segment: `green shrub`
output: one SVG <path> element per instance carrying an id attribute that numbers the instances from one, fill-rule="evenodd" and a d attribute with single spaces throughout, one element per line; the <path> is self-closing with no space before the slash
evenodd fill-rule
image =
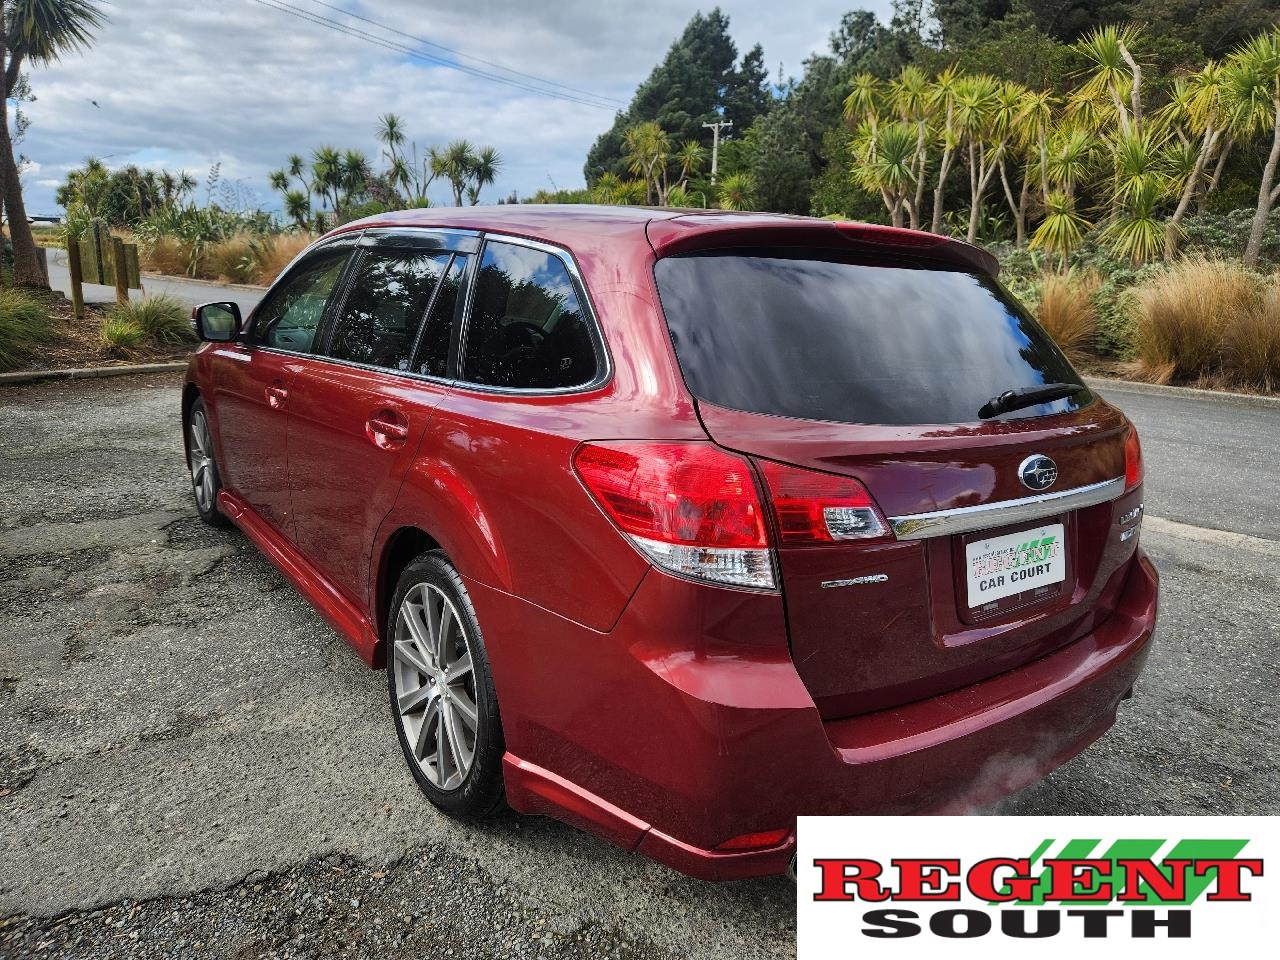
<path id="1" fill-rule="evenodd" d="M 1186 254 L 1200 254 L 1211 257 L 1240 257 L 1245 249 L 1254 214 L 1253 209 L 1235 209 L 1223 214 L 1210 213 L 1189 217 L 1183 221 L 1184 237 L 1182 248 Z M 1280 265 L 1280 208 L 1271 213 L 1263 237 L 1261 259 L 1264 264 Z"/>
<path id="2" fill-rule="evenodd" d="M 108 324 L 113 322 L 123 326 L 136 328 L 142 336 L 158 343 L 180 343 L 191 340 L 193 336 L 190 326 L 190 310 L 181 302 L 167 295 L 161 294 L 151 296 L 114 307 L 109 315 Z"/>
<path id="3" fill-rule="evenodd" d="M 130 319 L 118 317 L 108 317 L 101 330 L 101 342 L 106 353 L 116 356 L 124 356 L 139 346 L 146 336 L 142 328 Z"/>
<path id="4" fill-rule="evenodd" d="M 53 335 L 46 307 L 25 293 L 11 289 L 0 290 L 0 370 L 12 370 L 24 365 L 37 353 L 40 346 L 52 339 Z"/>

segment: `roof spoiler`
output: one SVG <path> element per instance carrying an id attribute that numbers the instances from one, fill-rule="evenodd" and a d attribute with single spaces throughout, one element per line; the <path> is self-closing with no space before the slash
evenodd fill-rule
<path id="1" fill-rule="evenodd" d="M 749 246 L 793 247 L 830 247 L 868 253 L 885 253 L 888 248 L 938 264 L 973 270 L 994 278 L 999 274 L 999 261 L 990 253 L 966 242 L 922 231 L 859 222 L 748 215 L 735 216 L 692 214 L 671 219 L 649 221 L 646 230 L 650 244 L 659 258 L 702 250 Z"/>

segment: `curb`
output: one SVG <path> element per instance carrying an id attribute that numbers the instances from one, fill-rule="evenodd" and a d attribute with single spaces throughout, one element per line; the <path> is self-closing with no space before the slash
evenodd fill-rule
<path id="1" fill-rule="evenodd" d="M 146 278 L 188 284 L 257 292 L 263 292 L 269 289 L 268 286 L 225 282 L 180 276 L 176 276 L 146 271 L 141 271 L 141 277 Z"/>
<path id="2" fill-rule="evenodd" d="M 1121 392 L 1168 396 L 1178 398 L 1196 400 L 1213 400 L 1243 406 L 1280 409 L 1280 396 L 1272 396 L 1185 387 L 1162 385 L 1104 377 L 1086 376 L 1085 381 L 1092 388 Z"/>
<path id="3" fill-rule="evenodd" d="M 23 371 L 0 374 L 0 386 L 21 384 L 48 380 L 101 378 L 119 376 L 177 371 L 186 369 L 188 365 L 186 361 L 142 364 L 40 371 Z"/>

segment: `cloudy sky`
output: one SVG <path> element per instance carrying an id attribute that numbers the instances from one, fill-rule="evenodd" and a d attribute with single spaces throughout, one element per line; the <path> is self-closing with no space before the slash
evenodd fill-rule
<path id="1" fill-rule="evenodd" d="M 420 149 L 459 137 L 496 146 L 506 161 L 490 200 L 515 190 L 524 196 L 540 188 L 581 186 L 584 153 L 698 9 L 713 5 L 695 0 L 650 0 L 642 5 L 605 0 L 117 0 L 104 6 L 110 18 L 91 49 L 30 75 L 36 102 L 23 106 L 33 123 L 21 150 L 32 162 L 24 178 L 30 214 L 54 213 L 53 191 L 68 170 L 92 154 L 114 167 L 130 163 L 192 172 L 203 183 L 211 164 L 221 162 L 222 178 L 252 202 L 277 206 L 264 178 L 292 152 L 307 154 L 318 144 L 360 148 L 376 156 L 375 125 L 379 114 L 397 112 Z M 792 0 L 786 4 L 721 0 L 740 52 L 762 42 L 770 70 L 797 74 L 805 55 L 826 48 L 826 38 L 845 10 L 860 6 L 886 14 L 891 0 Z M 562 85 L 555 90 L 592 104 L 556 98 L 466 74 L 456 64 L 532 86 L 529 76 Z M 287 7 L 387 41 L 391 48 L 288 13 Z M 447 203 L 447 187 L 432 186 L 433 201 Z M 425 62 L 413 53 L 445 61 Z"/>

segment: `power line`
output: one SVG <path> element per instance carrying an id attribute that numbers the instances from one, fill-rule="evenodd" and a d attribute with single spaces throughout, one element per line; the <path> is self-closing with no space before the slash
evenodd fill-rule
<path id="1" fill-rule="evenodd" d="M 621 107 L 626 106 L 626 102 L 615 98 L 597 94 L 591 91 L 544 78 L 508 67 L 496 62 L 465 53 L 437 42 L 413 35 L 386 24 L 347 10 L 322 0 L 309 0 L 315 4 L 412 41 L 418 44 L 442 50 L 454 56 L 480 63 L 535 82 L 617 105 Z"/>
<path id="2" fill-rule="evenodd" d="M 253 0 L 253 2 L 350 37 L 362 40 L 424 62 L 453 69 L 471 76 L 503 84 L 530 93 L 601 109 L 614 110 L 613 106 L 595 99 L 586 99 L 572 94 L 536 87 L 524 82 L 494 74 L 415 50 L 404 44 L 368 33 L 357 28 L 293 6 L 280 0 Z"/>

